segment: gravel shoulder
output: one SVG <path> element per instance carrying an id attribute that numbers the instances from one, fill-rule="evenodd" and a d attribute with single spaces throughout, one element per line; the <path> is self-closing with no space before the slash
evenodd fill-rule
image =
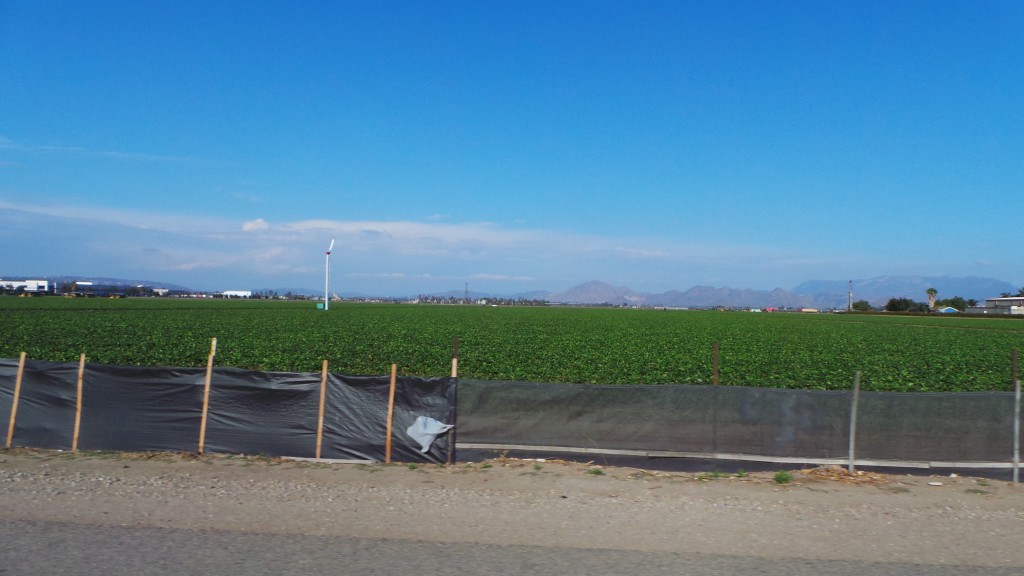
<path id="1" fill-rule="evenodd" d="M 1024 488 L 1007 482 L 960 476 L 849 475 L 840 469 L 791 470 L 792 481 L 779 485 L 771 472 L 739 475 L 667 473 L 557 461 L 498 459 L 450 466 L 329 463 L 216 455 L 69 453 L 17 449 L 0 452 L 0 521 L 51 521 L 103 526 L 154 527 L 245 532 L 642 551 L 722 554 L 768 558 L 795 558 L 1024 568 L 1024 549 L 1017 540 L 1024 514 Z"/>

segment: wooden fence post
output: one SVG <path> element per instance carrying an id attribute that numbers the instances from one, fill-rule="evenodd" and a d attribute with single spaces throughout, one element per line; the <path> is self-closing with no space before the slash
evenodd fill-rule
<path id="1" fill-rule="evenodd" d="M 459 336 L 456 335 L 454 338 L 454 346 L 451 369 L 451 377 L 456 378 L 458 374 L 459 348 Z"/>
<path id="2" fill-rule="evenodd" d="M 456 431 L 454 426 L 447 432 L 448 442 L 447 464 L 454 464 L 456 457 L 455 445 L 456 437 Z M 458 377 L 459 343 L 459 336 L 454 336 L 454 348 L 452 362 L 452 367 L 451 376 L 453 379 Z M 449 413 L 450 418 L 457 408 L 457 399 L 455 405 L 450 408 Z M 456 394 L 457 396 L 457 387 Z"/>
<path id="3" fill-rule="evenodd" d="M 77 376 L 76 412 L 73 435 L 72 448 L 72 452 L 78 452 L 78 442 L 80 429 L 83 398 L 83 389 L 84 373 L 86 356 L 84 352 L 81 353 Z"/>
<path id="4" fill-rule="evenodd" d="M 204 451 L 210 391 L 212 376 L 212 372 L 216 348 L 217 339 L 214 337 L 211 342 L 211 346 L 206 370 L 203 401 L 198 448 L 198 454 L 202 455 Z"/>
<path id="5" fill-rule="evenodd" d="M 20 355 L 19 365 L 17 371 L 11 411 L 10 413 L 8 431 L 6 441 L 6 449 L 11 448 L 14 431 L 17 411 L 18 407 L 23 376 L 27 353 L 23 351 Z"/>
<path id="6" fill-rule="evenodd" d="M 321 381 L 320 386 L 319 408 L 316 441 L 316 451 L 315 456 L 318 461 L 321 457 L 321 452 L 323 432 L 323 428 L 325 405 L 325 397 L 328 372 L 328 360 L 324 359 L 322 365 Z"/>
<path id="7" fill-rule="evenodd" d="M 391 368 L 390 387 L 386 423 L 385 462 L 387 465 L 391 460 L 392 436 L 392 431 L 395 393 L 397 378 L 397 364 L 393 363 Z"/>

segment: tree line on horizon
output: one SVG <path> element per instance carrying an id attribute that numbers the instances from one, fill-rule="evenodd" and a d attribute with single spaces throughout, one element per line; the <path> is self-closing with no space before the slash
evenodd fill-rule
<path id="1" fill-rule="evenodd" d="M 976 307 L 980 301 L 973 299 L 966 299 L 960 296 L 944 299 L 937 299 L 938 291 L 934 288 L 929 288 L 926 292 L 929 302 L 921 302 L 905 297 L 889 299 L 882 309 L 888 312 L 929 312 L 950 307 L 962 312 L 971 307 Z M 852 310 L 865 312 L 875 310 L 866 300 L 860 300 L 852 303 Z M 1001 298 L 1014 297 L 1024 297 L 1024 286 L 1014 294 L 1007 292 L 1000 294 Z"/>

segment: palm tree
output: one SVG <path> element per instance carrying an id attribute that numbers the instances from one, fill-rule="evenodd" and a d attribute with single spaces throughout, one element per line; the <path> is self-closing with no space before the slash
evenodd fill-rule
<path id="1" fill-rule="evenodd" d="M 926 292 L 928 296 L 928 302 L 930 311 L 935 309 L 936 298 L 938 291 L 934 288 L 928 288 Z"/>

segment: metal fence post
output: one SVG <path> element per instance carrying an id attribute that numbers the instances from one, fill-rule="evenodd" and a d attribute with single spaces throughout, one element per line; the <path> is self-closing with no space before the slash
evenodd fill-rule
<path id="1" fill-rule="evenodd" d="M 848 470 L 852 475 L 855 471 L 855 451 L 858 409 L 861 375 L 861 371 L 856 371 L 854 379 L 850 418 L 848 458 L 849 456 Z"/>
<path id="2" fill-rule="evenodd" d="M 1011 370 L 1015 388 L 1013 439 L 1013 461 L 1012 480 L 1015 484 L 1019 482 L 1020 454 L 1020 425 L 1021 403 L 1021 385 L 1018 375 L 1018 350 L 1012 350 L 1011 361 Z"/>

